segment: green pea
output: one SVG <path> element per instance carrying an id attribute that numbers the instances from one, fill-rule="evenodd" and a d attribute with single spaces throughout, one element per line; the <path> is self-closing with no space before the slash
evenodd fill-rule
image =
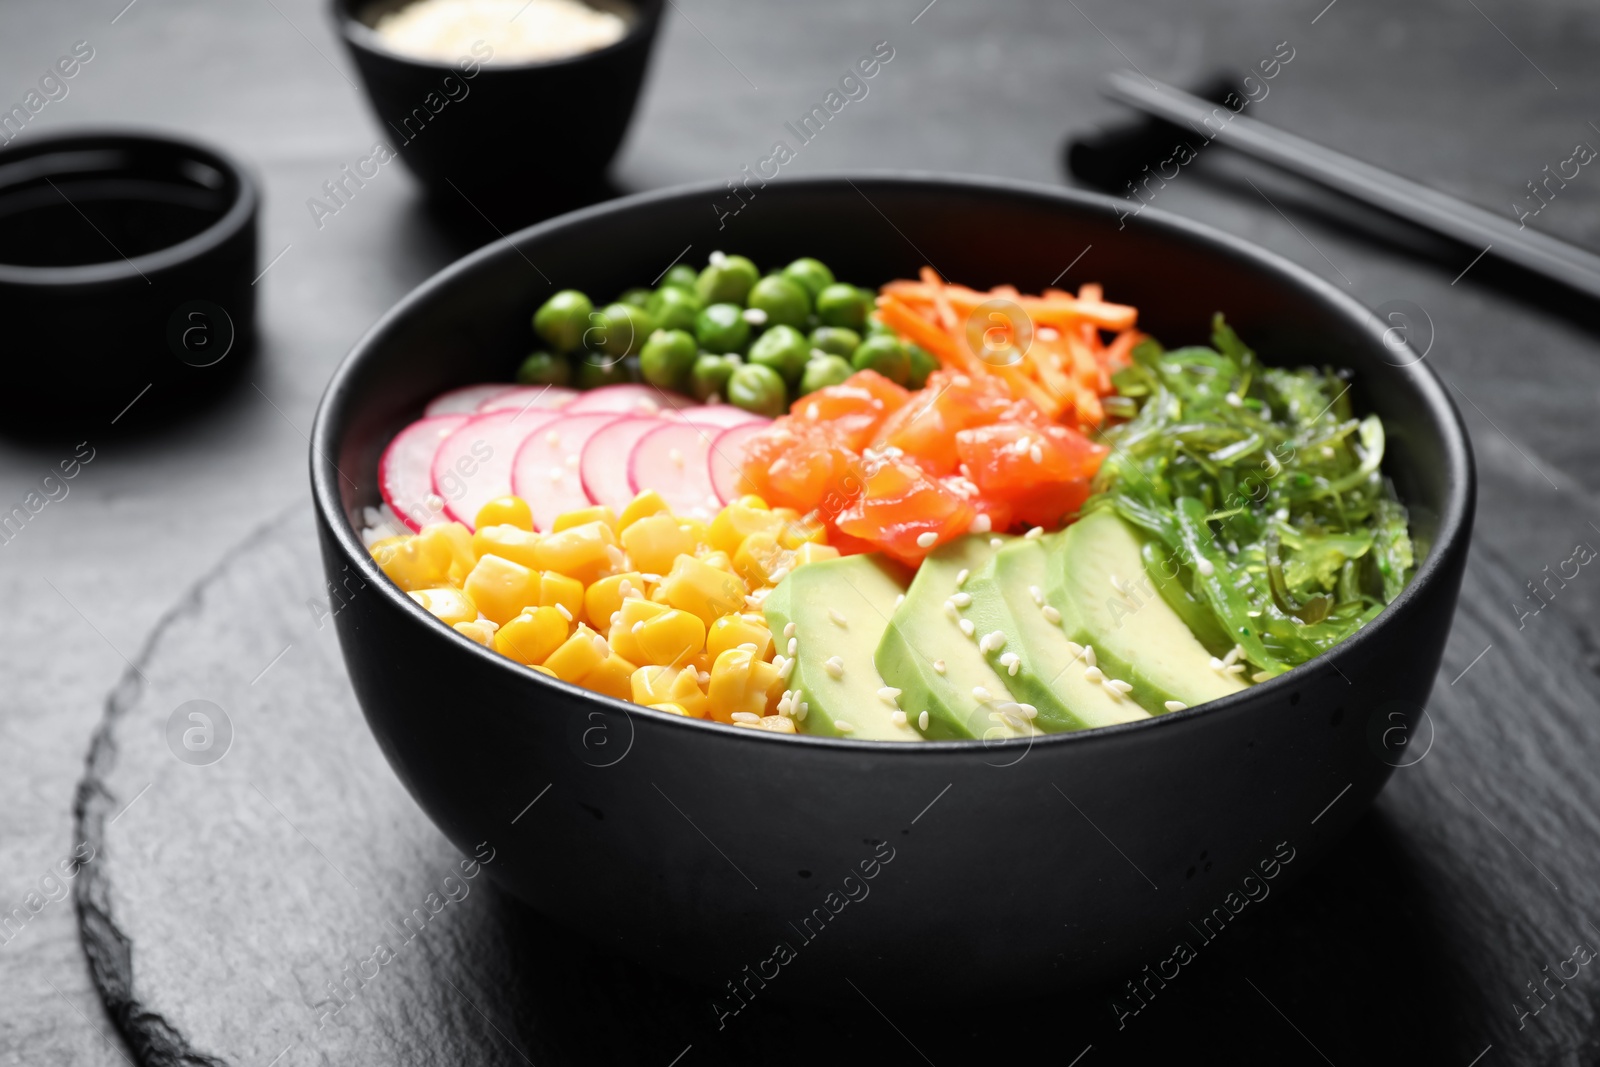
<path id="1" fill-rule="evenodd" d="M 835 277 L 828 267 L 814 258 L 804 257 L 791 262 L 782 272 L 783 276 L 803 287 L 814 300 L 822 290 L 835 283 Z"/>
<path id="2" fill-rule="evenodd" d="M 792 326 L 781 324 L 770 327 L 753 342 L 748 353 L 749 363 L 768 367 L 775 371 L 791 386 L 798 383 L 811 353 L 811 346 L 806 336 Z"/>
<path id="3" fill-rule="evenodd" d="M 828 326 L 822 326 L 813 330 L 810 335 L 810 342 L 813 348 L 832 354 L 848 358 L 862 342 L 862 337 L 857 331 L 848 328 Z"/>
<path id="4" fill-rule="evenodd" d="M 696 359 L 698 347 L 692 334 L 679 329 L 666 330 L 656 329 L 646 341 L 639 355 L 640 371 L 645 381 L 664 389 L 675 390 L 682 388 Z"/>
<path id="5" fill-rule="evenodd" d="M 686 264 L 676 264 L 667 271 L 660 282 L 661 286 L 687 289 L 692 291 L 695 287 L 698 275 L 694 269 Z"/>
<path id="6" fill-rule="evenodd" d="M 895 337 L 884 335 L 877 335 L 866 338 L 853 354 L 851 361 L 856 370 L 872 370 L 901 385 L 907 384 L 911 371 L 911 357 L 905 345 Z"/>
<path id="7" fill-rule="evenodd" d="M 734 255 L 717 258 L 700 273 L 696 282 L 696 293 L 704 304 L 731 303 L 742 305 L 760 276 L 755 264 L 746 257 Z"/>
<path id="8" fill-rule="evenodd" d="M 621 384 L 629 381 L 629 375 L 624 359 L 610 356 L 601 353 L 587 352 L 579 359 L 576 366 L 575 385 L 581 389 L 590 389 L 606 385 Z"/>
<path id="9" fill-rule="evenodd" d="M 782 377 L 769 367 L 755 364 L 746 364 L 735 369 L 727 382 L 727 398 L 730 403 L 745 410 L 774 418 L 785 413 L 787 409 L 786 389 Z"/>
<path id="10" fill-rule="evenodd" d="M 623 356 L 638 352 L 654 327 L 651 317 L 647 311 L 634 305 L 619 302 L 608 305 L 593 316 L 591 326 L 584 339 L 587 346 L 611 356 Z"/>
<path id="11" fill-rule="evenodd" d="M 531 354 L 524 360 L 517 371 L 515 380 L 521 385 L 567 385 L 571 376 L 571 367 L 569 361 L 564 357 L 540 351 Z"/>
<path id="12" fill-rule="evenodd" d="M 793 281 L 774 275 L 761 279 L 751 290 L 748 297 L 748 307 L 766 312 L 768 326 L 781 325 L 796 327 L 802 324 L 811 310 L 811 299 L 809 293 Z"/>
<path id="13" fill-rule="evenodd" d="M 593 305 L 585 294 L 576 290 L 563 290 L 553 295 L 536 312 L 533 318 L 533 329 L 559 354 L 569 353 L 579 348 L 589 326 Z"/>
<path id="14" fill-rule="evenodd" d="M 726 397 L 729 379 L 736 368 L 742 365 L 740 358 L 735 356 L 701 353 L 693 363 L 690 374 L 690 392 L 697 399 L 706 403 L 712 396 Z"/>
<path id="15" fill-rule="evenodd" d="M 841 283 L 836 283 L 823 289 L 816 298 L 816 310 L 823 323 L 830 326 L 845 327 L 859 331 L 863 326 L 873 308 L 873 299 L 855 286 Z"/>
<path id="16" fill-rule="evenodd" d="M 624 291 L 618 298 L 618 302 L 629 304 L 641 308 L 647 308 L 649 299 L 652 295 L 652 290 L 641 287 L 635 287 Z"/>
<path id="17" fill-rule="evenodd" d="M 646 310 L 650 313 L 657 328 L 692 331 L 696 317 L 703 305 L 691 289 L 673 286 L 664 286 L 651 294 Z"/>
<path id="18" fill-rule="evenodd" d="M 715 353 L 741 352 L 750 340 L 750 326 L 743 316 L 743 310 L 739 305 L 731 303 L 713 303 L 697 314 L 695 325 L 695 335 L 701 347 Z"/>
<path id="19" fill-rule="evenodd" d="M 822 388 L 840 384 L 846 380 L 855 372 L 851 362 L 840 355 L 828 354 L 811 358 L 806 364 L 800 381 L 799 394 L 803 396 Z"/>
<path id="20" fill-rule="evenodd" d="M 907 384 L 909 388 L 920 389 L 925 386 L 929 375 L 940 368 L 940 362 L 920 346 L 907 343 L 907 347 L 910 359 L 910 374 Z"/>

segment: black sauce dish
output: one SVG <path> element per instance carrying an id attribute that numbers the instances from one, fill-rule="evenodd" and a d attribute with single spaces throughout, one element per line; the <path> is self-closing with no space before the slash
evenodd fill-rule
<path id="1" fill-rule="evenodd" d="M 494 47 L 483 41 L 454 63 L 408 56 L 386 47 L 373 27 L 381 16 L 405 6 L 406 0 L 331 0 L 331 14 L 380 121 L 386 145 L 393 148 L 441 206 L 468 214 L 487 212 L 496 227 L 553 213 L 543 205 L 578 202 L 599 185 L 631 122 L 661 17 L 663 0 L 594 0 L 593 6 L 621 14 L 629 23 L 624 37 L 604 48 L 558 59 L 522 63 L 486 62 Z"/>
<path id="2" fill-rule="evenodd" d="M 354 689 L 384 753 L 417 801 L 464 852 L 489 842 L 495 879 L 539 911 L 628 956 L 718 988 L 726 1011 L 738 1006 L 728 985 L 793 981 L 795 998 L 854 997 L 846 976 L 870 997 L 1014 997 L 1137 974 L 1255 900 L 1306 875 L 1422 744 L 1424 710 L 1450 627 L 1468 546 L 1475 496 L 1473 460 L 1460 418 L 1436 375 L 1358 302 L 1299 267 L 1238 239 L 1154 209 L 1124 223 L 1112 198 L 992 179 L 867 175 L 770 184 L 721 230 L 714 223 L 720 183 L 635 196 L 554 219 L 466 257 L 412 292 L 360 341 L 332 378 L 313 428 L 311 470 L 326 578 L 342 599 L 335 621 Z M 1349 367 L 1357 410 L 1380 414 L 1390 435 L 1386 469 L 1410 509 L 1421 561 L 1410 587 L 1371 624 L 1327 655 L 1228 699 L 1138 723 L 1029 740 L 902 745 L 774 735 L 652 713 L 531 672 L 449 631 L 387 581 L 363 548 L 353 517 L 378 500 L 374 472 L 381 447 L 437 392 L 469 381 L 507 379 L 529 344 L 529 316 L 556 286 L 607 295 L 656 277 L 688 246 L 696 262 L 718 248 L 771 265 L 814 254 L 857 283 L 878 284 L 931 264 L 948 278 L 981 287 L 1010 282 L 1026 291 L 1098 280 L 1110 298 L 1139 306 L 1142 328 L 1172 345 L 1203 340 L 1218 308 L 1268 362 Z"/>

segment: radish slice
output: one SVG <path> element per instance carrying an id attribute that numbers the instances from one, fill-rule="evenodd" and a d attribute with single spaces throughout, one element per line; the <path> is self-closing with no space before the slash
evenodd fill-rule
<path id="1" fill-rule="evenodd" d="M 586 491 L 580 473 L 581 456 L 588 442 L 605 427 L 619 419 L 615 411 L 570 415 L 563 411 L 524 441 L 517 452 L 511 471 L 511 490 L 528 502 L 532 512 L 535 529 L 548 531 L 562 513 L 587 507 L 594 503 Z"/>
<path id="2" fill-rule="evenodd" d="M 444 502 L 434 494 L 431 469 L 434 456 L 442 442 L 470 418 L 465 414 L 452 414 L 424 418 L 410 424 L 392 439 L 381 455 L 378 468 L 380 491 L 385 502 L 410 529 L 418 532 L 425 523 L 439 520 Z"/>
<path id="3" fill-rule="evenodd" d="M 513 387 L 505 382 L 468 385 L 442 393 L 429 402 L 424 410 L 424 415 L 428 417 L 449 414 L 473 414 L 482 402 Z"/>
<path id="4" fill-rule="evenodd" d="M 655 489 L 675 514 L 709 519 L 721 506 L 713 490 L 707 458 L 711 450 L 711 437 L 694 426 L 683 422 L 669 421 L 644 436 L 635 444 L 628 465 L 631 489 L 636 493 L 645 489 Z"/>
<path id="5" fill-rule="evenodd" d="M 431 463 L 433 493 L 443 498 L 445 515 L 473 530 L 476 513 L 488 501 L 511 494 L 511 472 L 514 458 L 521 443 L 546 423 L 560 418 L 556 411 L 502 411 L 473 415 L 440 443 Z"/>
<path id="6" fill-rule="evenodd" d="M 623 416 L 605 426 L 588 439 L 581 452 L 580 471 L 582 485 L 589 498 L 595 503 L 609 506 L 619 512 L 631 502 L 636 494 L 631 485 L 629 474 L 631 455 L 634 447 L 640 439 L 663 425 L 663 419 L 652 417 L 635 417 Z"/>
<path id="7" fill-rule="evenodd" d="M 585 392 L 565 408 L 566 413 L 610 412 L 633 415 L 656 415 L 663 409 L 680 409 L 697 406 L 697 402 L 686 396 L 661 390 L 649 385 L 633 384 L 622 384 L 601 387 Z"/>
<path id="8" fill-rule="evenodd" d="M 715 493 L 723 504 L 731 503 L 746 492 L 754 491 L 743 478 L 740 469 L 743 458 L 745 441 L 765 429 L 767 420 L 757 423 L 747 423 L 726 429 L 713 440 L 708 459 L 709 476 Z"/>
<path id="9" fill-rule="evenodd" d="M 502 410 L 562 409 L 580 395 L 577 390 L 551 385 L 536 386 L 515 386 L 487 397 L 476 409 L 479 413 Z"/>
<path id="10" fill-rule="evenodd" d="M 721 430 L 749 423 L 765 424 L 772 421 L 765 417 L 728 404 L 700 405 L 666 413 L 668 417 L 681 419 L 705 430 L 714 439 Z"/>

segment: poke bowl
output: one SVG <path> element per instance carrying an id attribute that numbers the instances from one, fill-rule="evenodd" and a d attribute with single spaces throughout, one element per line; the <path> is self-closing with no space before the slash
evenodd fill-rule
<path id="1" fill-rule="evenodd" d="M 412 795 L 449 838 L 534 909 L 621 954 L 712 987 L 720 1018 L 779 981 L 807 997 L 910 997 L 928 989 L 992 999 L 1089 983 L 1173 954 L 1202 935 L 1191 923 L 1306 874 L 1380 791 L 1422 715 L 1448 635 L 1471 532 L 1473 461 L 1459 417 L 1433 371 L 1360 304 L 1302 269 L 1239 240 L 1155 210 L 1124 220 L 1110 198 L 992 179 L 864 175 L 767 184 L 732 221 L 711 210 L 724 190 L 712 184 L 630 197 L 539 224 L 468 256 L 416 289 L 372 328 L 333 375 L 312 431 L 311 474 L 326 580 L 340 595 L 334 620 L 355 693 L 380 747 Z"/>

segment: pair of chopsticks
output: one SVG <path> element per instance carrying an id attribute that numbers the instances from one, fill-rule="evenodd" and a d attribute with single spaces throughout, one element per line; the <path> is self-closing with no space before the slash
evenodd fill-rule
<path id="1" fill-rule="evenodd" d="M 1235 114 L 1215 133 L 1217 103 L 1129 72 L 1117 72 L 1107 80 L 1106 95 L 1177 127 L 1201 131 L 1200 135 L 1468 245 L 1482 248 L 1478 258 L 1489 255 L 1537 273 L 1587 295 L 1600 298 L 1600 256 L 1558 239 L 1521 226 L 1518 222 L 1241 114 Z M 1079 170 L 1079 143 L 1073 146 L 1073 169 Z"/>

